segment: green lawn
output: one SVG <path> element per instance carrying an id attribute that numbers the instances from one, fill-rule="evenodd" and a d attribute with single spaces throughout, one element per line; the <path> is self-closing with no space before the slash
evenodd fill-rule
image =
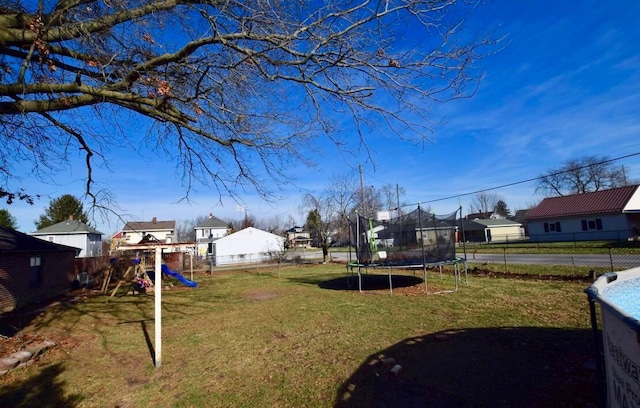
<path id="1" fill-rule="evenodd" d="M 595 402 L 595 373 L 588 366 L 594 355 L 584 282 L 469 276 L 469 284 L 460 286 L 458 292 L 426 295 L 419 274 L 404 273 L 404 279 L 396 275 L 393 296 L 383 284 L 373 290 L 373 282 L 385 282 L 386 276 L 365 276 L 365 293 L 346 289 L 344 265 L 317 265 L 268 270 L 240 271 L 194 277 L 200 286 L 194 289 L 177 286 L 162 293 L 162 364 L 158 369 L 153 366 L 154 295 L 119 296 L 107 304 L 105 296 L 89 296 L 84 301 L 57 305 L 32 319 L 22 318 L 20 336 L 53 339 L 58 345 L 29 368 L 11 371 L 1 378 L 0 399 L 2 406 L 74 407 L 394 407 L 416 403 L 426 406 L 440 398 L 473 407 L 542 407 L 554 400 L 554 406 L 586 406 Z M 455 287 L 450 271 L 441 275 L 429 272 L 429 289 L 446 290 Z M 382 364 L 383 358 L 393 358 L 402 369 L 396 376 L 390 372 L 394 364 Z"/>

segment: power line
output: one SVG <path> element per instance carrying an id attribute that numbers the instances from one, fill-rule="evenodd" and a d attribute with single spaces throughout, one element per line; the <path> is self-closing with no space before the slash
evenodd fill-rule
<path id="1" fill-rule="evenodd" d="M 442 198 L 425 201 L 420 202 L 425 204 L 459 198 L 484 192 L 500 189 L 517 185 L 527 183 L 541 179 L 545 177 L 550 177 L 573 171 L 580 169 L 584 169 L 596 165 L 605 164 L 635 156 L 640 155 L 640 151 L 626 155 L 601 161 L 602 162 L 593 163 L 579 167 L 534 177 L 529 179 L 523 180 L 502 185 L 484 189 L 482 189 L 471 192 L 454 195 Z M 402 207 L 407 207 L 411 205 L 406 205 Z"/>

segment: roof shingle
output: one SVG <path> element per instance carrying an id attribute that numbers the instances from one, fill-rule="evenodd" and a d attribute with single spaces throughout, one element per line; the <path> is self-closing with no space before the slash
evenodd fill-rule
<path id="1" fill-rule="evenodd" d="M 545 198 L 534 208 L 529 211 L 525 219 L 529 220 L 577 216 L 581 215 L 602 214 L 612 214 L 621 213 L 638 188 L 638 185 L 628 186 L 594 192 L 556 197 Z"/>
<path id="2" fill-rule="evenodd" d="M 221 220 L 211 214 L 210 214 L 208 218 L 196 226 L 195 228 L 227 228 L 228 224 Z"/>
<path id="3" fill-rule="evenodd" d="M 77 248 L 65 245 L 58 244 L 40 239 L 21 232 L 10 229 L 11 228 L 0 227 L 0 252 L 17 252 L 21 251 L 32 252 L 68 251 L 78 251 Z"/>
<path id="4" fill-rule="evenodd" d="M 146 222 L 129 222 L 124 226 L 123 231 L 143 231 L 166 230 L 175 230 L 175 221 L 148 221 Z"/>
<path id="5" fill-rule="evenodd" d="M 90 234 L 103 235 L 103 233 L 90 226 L 87 225 L 77 220 L 69 219 L 38 230 L 31 235 L 52 234 Z"/>

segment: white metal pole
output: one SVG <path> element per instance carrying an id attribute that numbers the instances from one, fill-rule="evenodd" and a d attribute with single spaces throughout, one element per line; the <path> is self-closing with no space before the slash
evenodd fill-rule
<path id="1" fill-rule="evenodd" d="M 162 272 L 161 268 L 162 262 L 162 248 L 158 246 L 155 249 L 155 282 L 154 286 L 155 312 L 155 367 L 158 368 L 161 366 L 161 357 L 162 345 L 161 332 L 162 334 L 161 325 L 161 300 L 162 280 L 161 276 Z"/>

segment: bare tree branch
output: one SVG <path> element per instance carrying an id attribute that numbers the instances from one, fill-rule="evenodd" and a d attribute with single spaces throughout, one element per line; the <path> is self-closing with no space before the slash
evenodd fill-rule
<path id="1" fill-rule="evenodd" d="M 4 191 L 9 191 L 7 181 L 23 176 L 10 170 L 13 158 L 30 158 L 38 172 L 53 177 L 57 167 L 42 159 L 53 157 L 64 161 L 69 142 L 96 156 L 87 161 L 87 193 L 91 196 L 93 159 L 106 157 L 109 146 L 138 145 L 126 133 L 101 135 L 97 127 L 113 128 L 109 118 L 128 116 L 152 119 L 157 140 L 149 144 L 177 160 L 187 196 L 198 185 L 214 185 L 221 194 L 233 194 L 246 188 L 255 188 L 266 197 L 272 193 L 266 184 L 281 184 L 291 180 L 286 166 L 299 161 L 312 166 L 318 139 L 325 137 L 345 152 L 368 148 L 365 128 L 417 143 L 427 141 L 435 120 L 429 115 L 430 103 L 473 95 L 482 75 L 475 62 L 495 50 L 499 40 L 486 35 L 470 38 L 461 35 L 463 23 L 478 3 L 458 3 L 452 0 L 422 0 L 286 2 L 226 0 L 61 0 L 42 3 L 18 0 L 0 10 L 0 131 L 20 152 L 14 153 L 0 146 L 0 162 L 7 162 Z M 348 120 L 357 132 L 356 139 L 335 124 Z M 96 122 L 79 126 L 76 119 L 90 113 Z M 17 143 L 10 133 L 18 129 L 29 143 Z M 408 26 L 416 38 L 404 35 Z M 49 140 L 42 140 L 42 129 Z"/>

